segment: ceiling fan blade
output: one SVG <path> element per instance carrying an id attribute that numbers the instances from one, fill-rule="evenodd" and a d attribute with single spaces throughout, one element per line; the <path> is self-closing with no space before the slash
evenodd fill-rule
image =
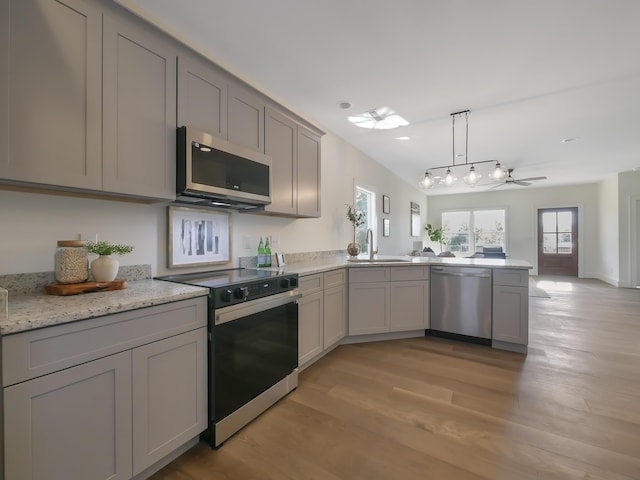
<path id="1" fill-rule="evenodd" d="M 490 187 L 490 188 L 487 189 L 489 190 L 494 189 L 505 185 L 506 183 L 504 182 L 500 182 L 502 183 L 499 183 Z"/>
<path id="2" fill-rule="evenodd" d="M 519 181 L 528 181 L 543 180 L 548 178 L 545 176 L 540 176 L 538 177 L 531 177 L 527 178 L 519 179 Z"/>
<path id="3" fill-rule="evenodd" d="M 531 183 L 520 180 L 514 180 L 512 183 L 522 186 L 527 186 L 531 185 Z"/>

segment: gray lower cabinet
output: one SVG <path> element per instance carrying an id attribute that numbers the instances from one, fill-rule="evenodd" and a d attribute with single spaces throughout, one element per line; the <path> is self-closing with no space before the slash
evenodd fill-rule
<path id="1" fill-rule="evenodd" d="M 141 472 L 150 472 L 154 464 L 204 431 L 207 424 L 207 362 L 206 297 L 200 298 L 20 333 L 2 338 L 2 354 L 4 409 L 4 452 L 6 480 L 129 479 Z"/>
<path id="2" fill-rule="evenodd" d="M 351 268 L 349 272 L 349 335 L 361 335 L 420 330 L 428 328 L 429 302 L 429 288 L 428 284 L 429 268 L 424 266 L 414 267 L 394 267 L 374 268 L 368 267 Z"/>
<path id="3" fill-rule="evenodd" d="M 529 300 L 528 285 L 529 277 L 528 270 L 514 269 L 493 269 L 493 295 L 492 342 L 494 347 L 520 351 L 528 345 L 528 320 Z"/>
<path id="4" fill-rule="evenodd" d="M 298 329 L 298 364 L 303 365 L 323 351 L 324 291 L 324 281 L 323 274 L 318 274 L 300 277 L 299 282 L 299 287 L 302 297 L 298 303 L 299 312 Z"/>
<path id="5" fill-rule="evenodd" d="M 268 106 L 265 111 L 265 153 L 272 157 L 272 203 L 264 208 L 266 212 L 299 217 L 320 217 L 320 148 L 321 138 L 289 117 Z"/>
<path id="6" fill-rule="evenodd" d="M 303 366 L 340 342 L 346 335 L 347 291 L 346 290 L 346 269 L 340 269 L 331 271 L 299 277 L 299 286 L 302 296 L 299 302 L 299 365 Z"/>
<path id="7" fill-rule="evenodd" d="M 206 429 L 207 425 L 207 335 L 206 328 L 192 331 L 134 349 L 132 353 L 133 385 L 133 474 L 137 475 Z"/>
<path id="8" fill-rule="evenodd" d="M 323 299 L 324 303 L 323 342 L 323 347 L 325 350 L 339 343 L 346 335 L 347 307 L 347 296 L 346 269 L 340 269 L 324 273 L 324 292 Z"/>
<path id="9" fill-rule="evenodd" d="M 96 190 L 102 190 L 102 12 L 82 0 L 41 1 L 35 0 L 0 0 L 0 133 L 0 180 Z"/>
<path id="10" fill-rule="evenodd" d="M 124 480 L 132 477 L 131 352 L 123 352 L 19 384 L 4 389 L 5 428 L 5 470 L 6 480 L 60 480 L 77 479 Z"/>

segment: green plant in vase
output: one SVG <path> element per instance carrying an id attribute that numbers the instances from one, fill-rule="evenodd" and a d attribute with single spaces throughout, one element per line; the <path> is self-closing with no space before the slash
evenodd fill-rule
<path id="1" fill-rule="evenodd" d="M 349 208 L 347 208 L 346 217 L 349 220 L 353 227 L 353 242 L 349 243 L 347 247 L 347 251 L 350 256 L 355 257 L 360 253 L 360 247 L 356 240 L 356 229 L 360 226 L 364 225 L 366 220 L 365 213 L 356 209 L 353 205 L 344 204 Z"/>
<path id="2" fill-rule="evenodd" d="M 104 282 L 113 281 L 117 275 L 119 267 L 119 261 L 112 256 L 115 255 L 124 255 L 132 252 L 134 247 L 129 245 L 112 243 L 107 241 L 89 241 L 86 246 L 88 253 L 100 255 L 91 262 L 91 270 L 95 281 L 100 282 Z"/>
<path id="3" fill-rule="evenodd" d="M 440 253 L 442 253 L 442 245 L 446 244 L 446 240 L 444 236 L 444 231 L 442 227 L 436 228 L 431 224 L 427 224 L 425 228 L 429 237 L 431 241 L 439 244 L 440 248 Z"/>

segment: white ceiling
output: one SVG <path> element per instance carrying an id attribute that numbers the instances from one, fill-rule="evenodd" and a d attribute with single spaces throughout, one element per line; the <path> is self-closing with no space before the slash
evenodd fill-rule
<path id="1" fill-rule="evenodd" d="M 170 29 L 217 62 L 320 126 L 333 132 L 414 185 L 428 168 L 452 163 L 452 113 L 469 109 L 469 162 L 496 159 L 514 170 L 514 178 L 548 176 L 536 186 L 594 182 L 614 173 L 640 168 L 640 0 L 303 0 L 115 0 L 127 7 Z M 411 123 L 406 127 L 384 131 L 365 130 L 349 123 L 345 117 L 388 105 Z M 465 187 L 430 189 L 428 195 L 469 190 Z M 456 120 L 456 138 L 464 139 L 464 120 Z M 353 106 L 343 111 L 337 105 L 345 100 Z M 394 139 L 399 136 L 410 136 L 408 142 Z M 561 143 L 564 138 L 576 138 L 572 143 Z M 465 153 L 461 142 L 455 153 Z"/>

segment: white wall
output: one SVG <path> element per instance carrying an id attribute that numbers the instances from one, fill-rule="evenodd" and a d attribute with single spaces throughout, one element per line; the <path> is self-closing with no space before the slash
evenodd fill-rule
<path id="1" fill-rule="evenodd" d="M 618 196 L 618 175 L 613 175 L 599 182 L 597 187 L 598 199 L 598 208 L 599 226 L 598 233 L 599 255 L 599 264 L 598 273 L 595 277 L 614 285 L 618 285 L 619 273 L 619 260 L 620 256 L 619 241 L 619 219 Z"/>
<path id="2" fill-rule="evenodd" d="M 636 205 L 640 195 L 640 172 L 625 172 L 617 175 L 618 187 L 619 231 L 619 286 L 626 287 L 634 287 L 638 284 L 637 273 L 634 269 L 633 265 L 637 264 L 638 248 L 638 244 L 640 240 L 636 235 L 637 221 Z"/>
<path id="3" fill-rule="evenodd" d="M 449 195 L 429 196 L 427 222 L 440 226 L 442 210 L 478 208 L 505 208 L 507 212 L 507 228 L 508 256 L 513 259 L 525 260 L 533 265 L 532 274 L 537 274 L 537 208 L 578 207 L 579 223 L 579 277 L 597 277 L 599 268 L 598 261 L 598 199 L 596 183 L 561 187 L 512 189 L 511 190 Z"/>
<path id="4" fill-rule="evenodd" d="M 79 234 L 98 235 L 99 239 L 135 245 L 134 253 L 119 258 L 122 265 L 151 264 L 153 275 L 188 272 L 198 269 L 167 269 L 167 203 L 145 204 L 99 199 L 91 199 L 57 195 L 0 190 L 0 274 L 6 274 L 53 271 L 53 259 L 57 239 L 77 239 Z M 376 190 L 379 205 L 383 193 L 391 198 L 391 213 L 385 216 L 391 219 L 391 237 L 381 238 L 381 228 L 377 244 L 380 254 L 403 254 L 411 251 L 413 239 L 409 236 L 410 215 L 409 210 L 411 200 L 421 205 L 422 219 L 426 218 L 426 197 L 416 188 L 406 183 L 338 137 L 330 133 L 322 139 L 322 217 L 317 219 L 295 219 L 234 213 L 231 218 L 232 238 L 232 257 L 236 266 L 238 257 L 255 255 L 259 236 L 271 235 L 275 241 L 272 250 L 286 253 L 337 250 L 344 250 L 351 240 L 352 228 L 345 216 L 346 210 L 345 204 L 354 202 L 354 180 L 373 186 Z M 382 219 L 381 205 L 378 214 Z"/>

